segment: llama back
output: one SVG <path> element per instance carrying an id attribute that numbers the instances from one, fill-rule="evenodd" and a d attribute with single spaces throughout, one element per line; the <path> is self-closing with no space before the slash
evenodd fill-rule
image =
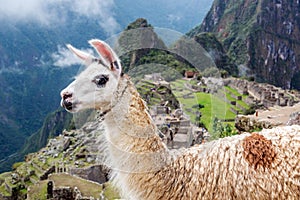
<path id="1" fill-rule="evenodd" d="M 130 199 L 265 199 L 266 197 L 274 199 L 283 199 L 287 197 L 294 199 L 300 199 L 300 169 L 299 165 L 300 157 L 299 153 L 300 139 L 300 126 L 292 126 L 290 127 L 282 127 L 268 130 L 264 130 L 258 134 L 256 133 L 251 134 L 247 133 L 214 141 L 198 147 L 177 151 L 171 162 L 160 170 L 155 172 L 136 174 L 118 174 L 119 178 L 130 184 L 125 186 L 124 190 Z M 123 182 L 119 180 L 115 182 Z"/>

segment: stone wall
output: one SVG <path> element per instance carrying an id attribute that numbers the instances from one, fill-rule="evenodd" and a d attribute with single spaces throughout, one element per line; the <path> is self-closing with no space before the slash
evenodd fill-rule
<path id="1" fill-rule="evenodd" d="M 279 106 L 292 106 L 296 103 L 298 103 L 300 98 L 300 94 L 296 92 L 291 92 L 287 90 L 282 89 L 269 84 L 253 82 L 243 79 L 230 78 L 223 82 L 225 83 L 229 86 L 235 89 L 240 93 L 243 94 L 249 94 L 250 98 L 245 101 L 246 103 L 251 104 L 261 104 L 265 107 L 272 107 L 276 105 Z M 253 102 L 248 102 L 251 101 Z"/>
<path id="2" fill-rule="evenodd" d="M 75 195 L 72 188 L 68 187 L 59 187 L 61 188 L 57 188 L 53 189 L 52 194 L 53 194 L 53 198 L 50 200 L 62 200 L 60 199 L 69 200 L 75 200 Z"/>
<path id="3" fill-rule="evenodd" d="M 258 131 L 264 128 L 269 129 L 277 126 L 281 124 L 271 123 L 270 121 L 262 120 L 258 120 L 254 117 L 246 116 L 242 115 L 238 115 L 236 118 L 235 122 L 235 126 L 239 131 L 250 132 L 254 131 Z"/>
<path id="4" fill-rule="evenodd" d="M 48 177 L 50 174 L 55 172 L 55 166 L 51 166 L 47 171 L 46 170 L 42 176 L 40 176 L 40 180 L 44 180 L 48 179 Z"/>
<path id="5" fill-rule="evenodd" d="M 96 182 L 100 184 L 101 184 L 108 181 L 108 179 L 109 169 L 106 167 L 102 165 L 97 165 L 87 168 L 84 169 L 72 168 L 68 172 L 72 175 L 78 176 L 84 179 Z"/>
<path id="6" fill-rule="evenodd" d="M 189 127 L 191 124 L 190 120 L 180 120 L 176 121 L 170 121 L 170 125 L 172 126 L 179 127 Z"/>
<path id="7" fill-rule="evenodd" d="M 291 114 L 290 117 L 289 122 L 288 120 L 287 125 L 300 125 L 300 112 L 295 112 Z"/>
<path id="8" fill-rule="evenodd" d="M 48 183 L 47 194 L 47 199 L 52 200 L 95 200 L 95 198 L 93 197 L 88 197 L 82 196 L 82 195 L 80 191 L 77 187 L 73 188 L 69 187 L 61 187 L 53 188 L 52 185 L 50 189 L 49 190 L 49 185 Z M 100 193 L 99 196 L 100 198 Z"/>

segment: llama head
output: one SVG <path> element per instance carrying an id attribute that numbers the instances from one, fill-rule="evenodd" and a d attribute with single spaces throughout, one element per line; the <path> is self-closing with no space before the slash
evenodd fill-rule
<path id="1" fill-rule="evenodd" d="M 118 81 L 120 77 L 121 73 L 121 66 L 120 61 L 113 50 L 105 42 L 98 40 L 94 39 L 89 41 L 89 42 L 99 54 L 99 58 L 96 58 L 89 54 L 77 49 L 70 45 L 66 45 L 74 54 L 85 62 L 87 66 L 76 78 L 71 84 L 61 91 L 61 98 L 62 96 L 61 104 L 67 111 L 75 113 L 81 110 L 92 108 L 99 109 L 106 109 L 110 104 L 112 100 L 114 91 L 117 89 Z"/>

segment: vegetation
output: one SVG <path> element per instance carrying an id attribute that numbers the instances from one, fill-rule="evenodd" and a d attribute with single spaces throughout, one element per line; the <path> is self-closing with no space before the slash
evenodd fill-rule
<path id="1" fill-rule="evenodd" d="M 167 81 L 172 81 L 183 77 L 186 70 L 192 71 L 196 71 L 195 67 L 191 67 L 187 62 L 181 61 L 174 55 L 166 51 L 162 50 L 157 50 L 146 50 L 145 51 L 139 50 L 139 58 L 136 59 L 134 63 L 130 63 L 132 57 L 134 52 L 131 53 L 122 57 L 123 66 L 130 66 L 128 67 L 124 67 L 125 72 L 137 79 L 141 79 L 147 74 L 157 73 L 161 73 L 162 77 Z"/>
<path id="2" fill-rule="evenodd" d="M 87 161 L 82 158 L 76 158 L 75 155 L 79 154 L 84 151 L 85 146 L 79 145 L 75 145 L 77 139 L 75 136 L 69 135 L 69 137 L 74 145 L 72 149 L 72 153 L 66 154 L 63 148 L 64 140 L 63 136 L 56 138 L 55 142 L 60 141 L 58 146 L 48 146 L 37 153 L 35 153 L 28 155 L 25 162 L 18 162 L 13 165 L 14 171 L 4 174 L 0 174 L 0 193 L 9 196 L 16 194 L 23 196 L 28 192 L 30 199 L 46 199 L 46 182 L 40 181 L 40 177 L 48 170 L 58 163 L 64 162 L 66 167 L 75 168 L 75 166 L 82 168 L 89 167 L 96 163 L 92 161 Z M 96 196 L 97 192 L 99 198 L 99 187 L 102 188 L 102 186 L 98 184 L 94 184 L 99 186 L 97 187 L 92 187 L 95 189 L 88 192 L 92 192 L 92 196 Z M 69 177 L 66 178 L 74 184 L 80 184 L 75 180 L 82 180 L 82 185 L 90 186 L 82 179 L 78 179 L 74 180 Z M 58 180 L 61 184 L 67 183 L 65 179 L 67 175 L 63 174 L 56 174 L 57 177 L 62 177 L 62 180 Z M 116 194 L 111 187 L 107 187 L 107 194 L 116 197 L 118 196 Z M 14 193 L 10 193 L 12 192 L 4 186 L 7 185 L 11 188 L 14 188 Z M 85 191 L 87 195 L 90 195 L 85 188 L 82 188 L 84 193 Z M 59 183 L 56 183 L 56 186 L 59 186 Z M 31 189 L 27 191 L 28 187 Z M 49 152 L 52 152 L 50 156 Z M 51 151 L 56 151 L 54 153 Z M 68 132 L 71 134 L 72 132 Z"/>
<path id="3" fill-rule="evenodd" d="M 213 120 L 211 136 L 211 139 L 224 138 L 224 137 L 236 135 L 238 133 L 236 129 L 231 124 L 227 123 L 222 123 L 216 116 Z"/>
<path id="4" fill-rule="evenodd" d="M 100 194 L 103 191 L 107 199 L 115 199 L 120 198 L 118 194 L 114 188 L 109 184 L 105 184 L 104 189 L 103 186 L 83 179 L 79 178 L 66 174 L 55 174 L 51 175 L 50 180 L 52 180 L 57 187 L 67 187 L 67 186 L 72 188 L 77 187 L 81 192 L 83 196 L 98 198 L 99 198 Z"/>
<path id="5" fill-rule="evenodd" d="M 66 174 L 52 174 L 50 178 L 54 183 L 55 187 L 69 187 L 73 188 L 77 187 L 81 192 L 83 196 L 96 198 L 100 198 L 99 197 L 102 192 L 104 196 L 109 200 L 121 198 L 116 190 L 109 182 L 102 185 L 95 183 L 79 178 Z M 28 197 L 33 200 L 46 200 L 47 198 L 47 186 L 48 180 L 44 181 L 40 181 L 36 184 L 30 186 L 30 190 L 28 192 Z"/>
<path id="6" fill-rule="evenodd" d="M 165 85 L 144 80 L 142 80 L 136 83 L 136 87 L 138 91 L 141 95 L 144 100 L 146 101 L 148 106 L 159 105 L 168 101 L 170 103 L 167 105 L 173 109 L 175 109 L 179 108 L 179 103 L 169 87 Z"/>
<path id="7" fill-rule="evenodd" d="M 215 117 L 222 122 L 220 122 L 222 125 L 223 121 L 232 121 L 230 122 L 226 122 L 224 126 L 219 126 L 219 130 L 224 129 L 225 130 L 219 131 L 221 136 L 225 134 L 224 131 L 228 131 L 229 131 L 228 135 L 234 134 L 235 129 L 233 124 L 236 114 L 232 112 L 232 109 L 236 109 L 236 106 L 229 104 L 227 98 L 232 98 L 229 94 L 233 92 L 235 95 L 240 96 L 240 94 L 235 90 L 229 87 L 224 90 L 226 99 L 217 94 L 204 93 L 204 92 L 191 93 L 187 88 L 186 90 L 185 84 L 192 83 L 182 79 L 171 82 L 172 90 L 182 106 L 184 110 L 189 116 L 193 123 L 200 124 L 207 128 L 209 132 L 216 132 L 213 130 L 214 122 Z M 241 100 L 237 102 L 246 110 L 250 107 Z M 245 94 L 243 97 L 246 98 Z"/>
<path id="8" fill-rule="evenodd" d="M 119 199 L 120 197 L 116 189 L 117 188 L 114 188 L 110 182 L 106 182 L 108 183 L 103 184 L 104 195 L 108 200 Z"/>
<path id="9" fill-rule="evenodd" d="M 125 30 L 128 30 L 140 28 L 147 28 L 151 27 L 152 28 L 151 24 L 148 24 L 147 20 L 143 18 L 139 18 L 133 22 L 129 24 Z"/>
<path id="10" fill-rule="evenodd" d="M 0 99 L 2 103 L 0 106 L 0 115 L 2 120 L 0 122 L 0 172 L 10 170 L 13 163 L 23 159 L 24 154 L 21 155 L 19 151 L 24 144 L 27 137 L 38 130 L 43 124 L 43 122 L 48 113 L 56 110 L 59 105 L 59 92 L 62 87 L 61 85 L 63 81 L 69 79 L 66 77 L 72 74 L 70 69 L 65 71 L 69 71 L 69 74 L 67 72 L 63 73 L 61 69 L 54 68 L 50 69 L 40 68 L 33 70 L 27 70 L 23 73 L 19 74 L 20 73 L 6 72 L 0 73 L 1 86 Z M 32 148 L 36 146 L 40 147 L 41 145 L 39 139 L 35 138 L 35 144 L 30 146 Z M 8 156 L 15 153 L 12 157 Z M 55 100 L 52 99 L 55 95 Z"/>
<path id="11" fill-rule="evenodd" d="M 226 73 L 226 75 L 230 74 L 231 75 L 238 75 L 238 69 L 236 65 L 234 63 L 228 56 L 225 51 L 223 45 L 221 44 L 213 33 L 202 32 L 194 36 L 194 38 L 210 55 L 213 58 L 214 62 L 219 70 L 223 70 L 223 77 Z"/>
<path id="12" fill-rule="evenodd" d="M 30 186 L 30 191 L 29 189 L 27 196 L 28 194 L 28 199 L 33 200 L 46 200 L 47 198 L 47 186 L 48 180 L 44 180 L 46 181 L 39 181 L 38 184 L 34 184 Z"/>

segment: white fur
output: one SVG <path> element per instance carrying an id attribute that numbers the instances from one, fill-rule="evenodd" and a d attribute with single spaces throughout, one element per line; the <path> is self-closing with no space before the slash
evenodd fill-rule
<path id="1" fill-rule="evenodd" d="M 109 69 L 103 67 L 99 67 L 98 63 L 93 63 L 87 67 L 70 85 L 61 92 L 62 97 L 64 93 L 72 93 L 71 101 L 75 104 L 75 108 L 70 112 L 77 112 L 84 109 L 90 108 L 94 108 L 98 109 L 107 105 L 111 103 L 112 96 L 118 82 L 118 77 L 114 76 Z M 96 76 L 102 74 L 111 75 L 105 87 L 99 88 L 93 81 Z"/>

